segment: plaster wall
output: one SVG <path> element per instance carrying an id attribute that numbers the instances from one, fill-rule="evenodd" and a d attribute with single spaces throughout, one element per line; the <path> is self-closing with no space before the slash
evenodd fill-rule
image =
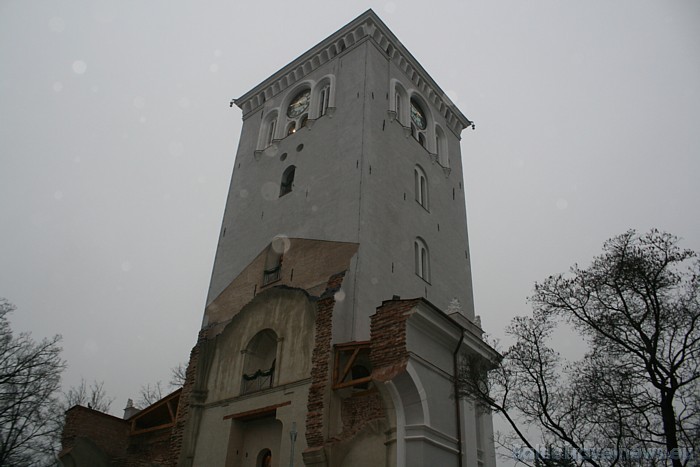
<path id="1" fill-rule="evenodd" d="M 393 97 L 392 80 L 399 80 L 409 93 L 417 91 L 410 86 L 411 82 L 372 40 L 365 44 L 367 55 L 367 80 L 362 182 L 361 228 L 358 285 L 358 310 L 373 309 L 394 294 L 404 298 L 425 297 L 441 309 L 447 309 L 452 299 L 458 298 L 465 316 L 473 319 L 473 303 L 466 231 L 467 232 L 459 139 L 448 130 L 443 131 L 449 150 L 451 170 L 446 172 L 431 156 L 430 139 L 427 144 L 429 152 L 405 131 L 410 122 L 391 121 L 388 114 Z M 430 252 L 430 273 L 428 281 L 415 274 L 414 241 L 417 236 L 424 239 Z M 427 177 L 429 188 L 429 201 L 427 210 L 415 200 L 414 171 L 416 165 L 420 165 Z M 428 118 L 428 129 L 436 123 L 447 129 L 444 119 L 426 98 L 422 103 Z M 363 336 L 367 331 L 358 328 L 358 335 Z"/>
<path id="2" fill-rule="evenodd" d="M 409 92 L 419 92 L 408 85 L 412 82 L 369 37 L 351 47 L 292 86 L 278 93 L 245 117 L 212 277 L 208 302 L 213 300 L 254 257 L 275 235 L 360 243 L 357 262 L 348 275 L 354 290 L 345 290 L 351 309 L 350 329 L 341 337 L 345 340 L 366 340 L 369 335 L 369 316 L 382 301 L 394 295 L 405 297 L 425 297 L 444 310 L 454 298 L 458 299 L 466 317 L 474 318 L 459 138 L 449 130 L 444 118 L 426 97 L 422 102 L 431 126 L 441 124 L 449 152 L 450 170 L 445 170 L 429 152 L 404 131 L 408 121 L 391 120 L 388 115 L 393 90 L 390 85 L 393 79 L 401 81 Z M 310 86 L 330 73 L 335 74 L 335 111 L 317 119 L 312 125 L 282 139 L 256 157 L 255 153 L 266 114 L 275 111 L 284 115 L 286 103 L 307 82 Z M 424 238 L 430 253 L 430 277 L 426 281 L 415 274 L 414 241 L 416 237 Z M 417 164 L 424 170 L 429 183 L 429 205 L 427 209 L 415 202 L 414 169 Z M 279 187 L 283 171 L 292 164 L 296 166 L 293 191 L 279 198 Z M 428 141 L 428 149 L 435 151 L 434 144 Z"/>
<path id="3" fill-rule="evenodd" d="M 277 337 L 276 361 L 274 379 L 274 386 L 292 383 L 310 377 L 311 352 L 313 347 L 315 309 L 303 291 L 274 288 L 266 291 L 257 297 L 237 315 L 233 319 L 221 334 L 216 337 L 216 347 L 207 383 L 207 403 L 239 396 L 241 392 L 242 375 L 244 371 L 245 350 L 249 342 L 260 332 L 267 329 L 273 331 Z"/>
<path id="4" fill-rule="evenodd" d="M 214 339 L 214 350 L 206 385 L 207 390 L 197 434 L 194 465 L 252 465 L 248 461 L 264 447 L 272 449 L 275 465 L 282 459 L 289 461 L 290 443 L 288 435 L 280 437 L 281 428 L 270 428 L 278 424 L 288 432 L 296 422 L 298 436 L 296 446 L 299 450 L 297 462 L 301 462 L 301 452 L 305 447 L 304 426 L 310 381 L 311 357 L 314 341 L 315 309 L 305 291 L 283 288 L 273 288 L 264 291 L 243 308 Z M 248 343 L 262 330 L 271 330 L 277 336 L 276 363 L 272 387 L 243 395 L 241 386 Z M 258 419 L 269 419 L 277 423 L 250 423 Z M 248 432 L 249 426 L 254 432 Z"/>
<path id="5" fill-rule="evenodd" d="M 300 87 L 295 85 L 272 97 L 259 109 L 247 115 L 244 120 L 212 275 L 207 303 L 211 302 L 276 235 L 357 243 L 360 190 L 359 177 L 359 162 L 361 155 L 363 65 L 364 57 L 359 48 L 352 48 L 305 77 L 302 81 L 310 84 L 331 73 L 336 74 L 335 104 L 337 111 L 318 118 L 311 127 L 301 128 L 255 157 L 260 130 L 266 114 L 275 110 L 282 114 L 286 112 L 282 107 Z M 279 198 L 282 173 L 291 165 L 296 166 L 293 191 Z M 286 154 L 285 160 L 281 160 L 282 154 Z"/>

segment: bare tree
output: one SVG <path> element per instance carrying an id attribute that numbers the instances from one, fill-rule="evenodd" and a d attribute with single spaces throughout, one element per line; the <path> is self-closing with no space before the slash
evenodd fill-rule
<path id="1" fill-rule="evenodd" d="M 171 369 L 171 379 L 169 384 L 171 388 L 178 388 L 183 386 L 185 382 L 186 378 L 186 373 L 187 367 L 184 363 L 180 363 Z"/>
<path id="2" fill-rule="evenodd" d="M 108 413 L 114 398 L 108 397 L 104 387 L 104 382 L 93 381 L 89 386 L 85 380 L 81 378 L 81 383 L 77 386 L 71 387 L 68 391 L 63 393 L 64 401 L 64 409 L 66 410 L 76 405 L 81 405 L 101 412 Z"/>
<path id="3" fill-rule="evenodd" d="M 474 398 L 484 405 L 505 416 L 522 442 L 532 449 L 527 433 L 517 423 L 521 420 L 541 430 L 544 445 L 560 445 L 584 454 L 577 457 L 579 462 L 594 465 L 629 465 L 643 460 L 648 464 L 683 466 L 692 460 L 687 454 L 699 448 L 700 338 L 699 264 L 695 252 L 679 248 L 676 236 L 654 230 L 642 236 L 629 231 L 606 242 L 601 253 L 586 270 L 574 265 L 568 275 L 556 275 L 535 286 L 535 293 L 530 299 L 534 309 L 532 317 L 518 317 L 507 330 L 515 339 L 515 344 L 506 350 L 500 362 L 484 362 L 474 358 L 465 361 L 460 374 L 461 395 Z M 588 351 L 582 362 L 566 363 L 548 343 L 561 321 L 570 324 L 588 344 Z M 553 460 L 537 455 L 537 462 L 553 465 Z"/>
<path id="4" fill-rule="evenodd" d="M 55 463 L 55 446 L 54 441 L 61 427 L 56 423 L 61 374 L 66 364 L 61 358 L 60 336 L 35 342 L 28 333 L 13 334 L 7 316 L 16 308 L 5 299 L 0 299 L 0 465 L 25 466 L 50 465 Z"/>
<path id="5" fill-rule="evenodd" d="M 145 386 L 141 386 L 139 397 L 135 405 L 141 409 L 145 408 L 162 399 L 165 395 L 163 385 L 161 381 L 158 381 L 154 384 L 146 384 Z"/>
<path id="6" fill-rule="evenodd" d="M 153 404 L 168 394 L 161 380 L 153 384 L 146 384 L 140 388 L 139 398 L 136 402 L 135 406 L 142 409 Z M 186 372 L 186 366 L 182 363 L 181 363 L 171 369 L 171 379 L 169 383 L 169 389 L 172 390 L 182 387 L 184 385 Z"/>

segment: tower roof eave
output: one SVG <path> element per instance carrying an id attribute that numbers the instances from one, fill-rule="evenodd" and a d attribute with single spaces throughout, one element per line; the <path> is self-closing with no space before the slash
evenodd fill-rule
<path id="1" fill-rule="evenodd" d="M 307 75 L 348 48 L 365 39 L 372 39 L 405 74 L 419 91 L 436 106 L 445 117 L 448 124 L 454 133 L 459 135 L 462 130 L 474 124 L 456 106 L 419 63 L 375 13 L 369 9 L 272 75 L 251 90 L 233 101 L 243 112 L 244 117 L 261 106 L 264 102 L 283 90 L 302 80 Z"/>

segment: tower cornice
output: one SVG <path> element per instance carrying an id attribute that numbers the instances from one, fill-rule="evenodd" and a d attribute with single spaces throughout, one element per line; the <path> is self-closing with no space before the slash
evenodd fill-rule
<path id="1" fill-rule="evenodd" d="M 463 129 L 473 125 L 462 113 L 419 63 L 375 13 L 370 9 L 355 19 L 272 75 L 264 81 L 242 96 L 232 101 L 243 111 L 244 118 L 276 95 L 304 79 L 307 75 L 361 41 L 372 40 L 405 75 L 419 92 L 444 116 L 449 127 L 458 136 Z"/>

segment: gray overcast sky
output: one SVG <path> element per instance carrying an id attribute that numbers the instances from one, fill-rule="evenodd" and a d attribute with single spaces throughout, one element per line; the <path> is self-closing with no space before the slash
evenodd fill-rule
<path id="1" fill-rule="evenodd" d="M 462 144 L 476 304 L 486 332 L 499 337 L 512 316 L 530 312 L 525 300 L 535 282 L 577 263 L 586 264 L 606 239 L 625 230 L 657 227 L 684 237 L 684 245 L 700 251 L 700 222 L 698 218 L 700 151 L 700 3 L 692 1 L 372 2 L 245 2 L 1 0 L 0 11 L 0 294 L 19 307 L 12 319 L 15 331 L 31 331 L 36 338 L 61 333 L 68 366 L 64 384 L 75 385 L 81 378 L 103 380 L 110 395 L 117 397 L 111 412 L 120 415 L 128 397 L 136 398 L 140 385 L 169 379 L 169 368 L 186 361 L 199 329 L 241 123 L 241 112 L 228 104 L 371 6 L 467 116 L 476 122 L 476 131 L 464 130 Z"/>

